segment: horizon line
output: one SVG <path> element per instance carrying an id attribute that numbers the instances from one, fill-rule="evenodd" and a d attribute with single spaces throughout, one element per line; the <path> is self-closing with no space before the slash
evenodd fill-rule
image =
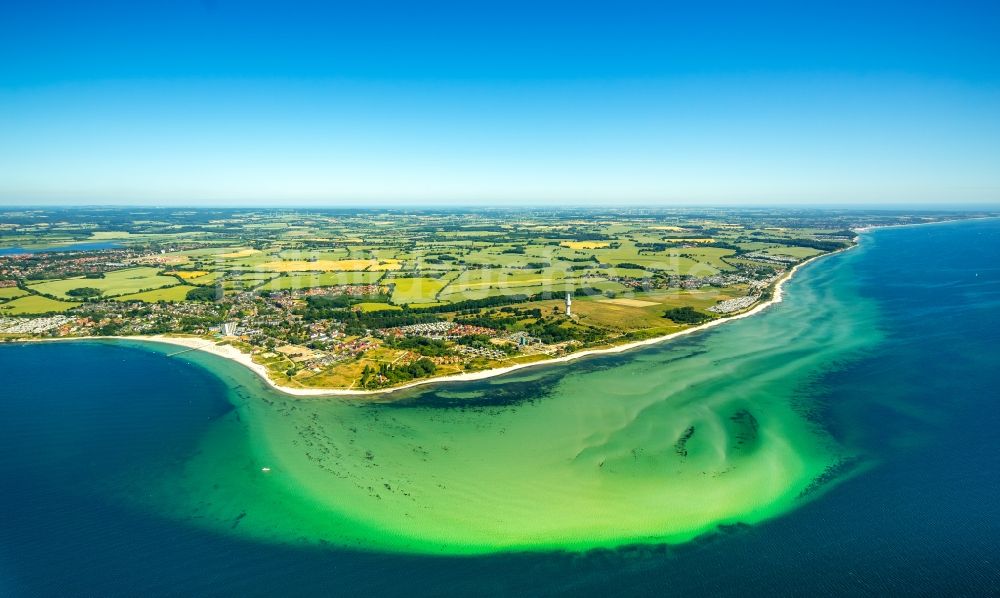
<path id="1" fill-rule="evenodd" d="M 988 201 L 937 202 L 931 201 L 897 202 L 825 202 L 821 203 L 773 202 L 733 203 L 720 202 L 692 203 L 623 203 L 611 206 L 594 203 L 562 203 L 544 206 L 529 202 L 492 203 L 480 202 L 459 203 L 453 202 L 399 203 L 389 202 L 372 204 L 352 203 L 262 203 L 258 204 L 231 202 L 209 203 L 204 202 L 194 203 L 61 203 L 41 202 L 7 203 L 0 201 L 0 209 L 11 210 L 22 208 L 36 209 L 111 208 L 178 209 L 235 209 L 239 210 L 270 209 L 300 210 L 305 209 L 352 209 L 368 211 L 382 209 L 459 209 L 482 210 L 498 209 L 513 210 L 577 210 L 581 209 L 618 210 L 643 209 L 749 209 L 772 208 L 817 209 L 933 209 L 957 211 L 968 209 L 1000 209 L 1000 200 Z"/>

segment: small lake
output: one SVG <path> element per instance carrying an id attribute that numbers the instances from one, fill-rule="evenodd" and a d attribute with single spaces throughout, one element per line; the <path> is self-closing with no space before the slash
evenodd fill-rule
<path id="1" fill-rule="evenodd" d="M 85 242 L 73 243 L 49 247 L 32 248 L 16 247 L 0 247 L 0 256 L 43 253 L 74 251 L 95 251 L 109 249 L 114 249 L 122 247 L 122 243 L 115 241 L 96 241 L 92 242 Z"/>

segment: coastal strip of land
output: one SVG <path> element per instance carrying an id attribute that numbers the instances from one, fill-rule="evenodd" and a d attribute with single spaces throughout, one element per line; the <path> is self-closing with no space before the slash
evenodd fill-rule
<path id="1" fill-rule="evenodd" d="M 729 322 L 753 316 L 782 301 L 784 296 L 784 286 L 802 267 L 819 260 L 858 247 L 860 243 L 860 237 L 855 243 L 843 249 L 815 256 L 793 266 L 775 283 L 771 298 L 742 313 L 709 321 L 674 333 L 606 348 L 587 349 L 561 356 L 537 361 L 458 374 L 420 379 L 397 386 L 371 390 L 347 389 L 296 388 L 278 384 L 269 376 L 266 367 L 253 361 L 252 356 L 233 346 L 202 338 L 159 335 L 149 336 L 109 337 L 148 342 L 166 343 L 199 350 L 240 363 L 255 373 L 274 389 L 290 395 L 301 396 L 338 396 L 383 395 L 423 385 L 482 380 L 523 369 L 567 362 L 591 356 L 620 353 L 634 349 L 657 344 L 715 327 Z M 941 221 L 915 224 L 887 225 L 862 227 L 854 230 L 859 233 L 869 233 L 877 229 L 942 224 L 954 221 Z"/>
<path id="2" fill-rule="evenodd" d="M 219 344 L 212 340 L 196 337 L 158 335 L 114 337 L 83 337 L 92 339 L 125 340 L 164 343 L 201 351 L 237 362 L 255 373 L 270 386 L 279 392 L 300 397 L 383 395 L 423 385 L 475 381 L 498 376 L 522 369 L 568 362 L 590 356 L 619 353 L 664 342 L 715 327 L 736 320 L 753 316 L 782 301 L 784 296 L 784 284 L 791 279 L 801 267 L 838 252 L 833 252 L 814 257 L 794 266 L 776 282 L 770 299 L 757 305 L 748 311 L 728 317 L 715 319 L 674 333 L 606 348 L 587 349 L 561 356 L 533 362 L 445 376 L 420 379 L 397 386 L 371 390 L 347 389 L 295 388 L 276 383 L 269 375 L 266 367 L 253 361 L 252 356 L 231 345 Z"/>
<path id="3" fill-rule="evenodd" d="M 253 215 L 280 228 L 292 225 L 326 240 L 323 246 L 242 227 L 247 214 L 235 213 L 227 220 L 243 232 L 239 241 L 206 229 L 207 238 L 184 241 L 171 236 L 94 252 L 37 253 L 0 258 L 0 341 L 114 338 L 179 345 L 163 352 L 172 356 L 200 349 L 244 364 L 277 389 L 292 395 L 380 395 L 429 383 L 477 380 L 521 369 L 655 344 L 755 313 L 780 300 L 781 284 L 803 262 L 849 248 L 871 227 L 926 224 L 948 215 L 916 216 L 855 213 L 720 212 L 709 219 L 670 212 L 655 218 L 628 214 L 554 219 L 532 213 L 520 214 L 517 235 L 503 218 L 458 213 L 399 215 L 381 221 L 362 211 L 346 217 L 312 219 L 303 214 Z M 142 227 L 122 231 L 100 231 L 102 235 L 162 235 Z M 101 224 L 82 214 L 78 225 L 88 230 Z"/>

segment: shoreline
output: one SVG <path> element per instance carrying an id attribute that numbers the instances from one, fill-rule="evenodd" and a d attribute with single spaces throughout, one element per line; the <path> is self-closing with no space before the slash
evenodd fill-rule
<path id="1" fill-rule="evenodd" d="M 792 267 L 776 282 L 770 299 L 736 315 L 716 319 L 669 334 L 606 348 L 596 349 L 587 349 L 561 356 L 528 363 L 524 363 L 478 371 L 416 380 L 399 386 L 371 390 L 304 388 L 284 386 L 272 380 L 264 366 L 253 361 L 252 356 L 231 345 L 217 343 L 213 340 L 200 337 L 156 335 L 142 336 L 97 336 L 45 339 L 31 339 L 26 342 L 43 342 L 85 340 L 121 340 L 167 344 L 201 351 L 239 363 L 254 373 L 273 389 L 288 395 L 306 397 L 363 396 L 385 395 L 424 385 L 475 381 L 491 378 L 527 368 L 564 363 L 591 356 L 619 353 L 668 341 L 683 336 L 703 331 L 733 321 L 753 316 L 782 301 L 784 297 L 784 284 L 791 279 L 800 268 L 816 261 L 857 247 L 860 243 L 856 242 L 850 246 L 840 250 L 812 257 Z"/>
<path id="2" fill-rule="evenodd" d="M 161 335 L 150 336 L 104 337 L 110 339 L 121 339 L 148 342 L 157 342 L 199 350 L 240 363 L 255 373 L 273 389 L 288 395 L 304 397 L 363 396 L 385 395 L 424 385 L 476 381 L 495 377 L 523 369 L 564 363 L 592 356 L 620 353 L 669 341 L 679 337 L 703 331 L 733 321 L 753 316 L 782 301 L 784 297 L 784 285 L 803 267 L 814 262 L 859 247 L 861 242 L 861 235 L 888 228 L 912 227 L 997 218 L 999 216 L 982 216 L 972 218 L 903 224 L 867 226 L 854 229 L 859 235 L 858 239 L 851 245 L 842 249 L 812 257 L 793 266 L 776 282 L 770 299 L 753 307 L 747 311 L 732 316 L 719 318 L 669 334 L 601 349 L 587 349 L 561 356 L 528 363 L 524 363 L 478 371 L 416 380 L 399 386 L 370 390 L 303 388 L 282 386 L 271 379 L 265 367 L 252 361 L 252 356 L 231 345 L 218 345 L 214 341 L 197 337 L 173 337 Z"/>
<path id="3" fill-rule="evenodd" d="M 281 385 L 272 380 L 264 366 L 253 361 L 252 356 L 231 345 L 220 345 L 213 340 L 200 337 L 156 335 L 142 336 L 99 336 L 29 339 L 15 342 L 57 342 L 91 340 L 130 341 L 167 344 L 193 350 L 197 350 L 233 361 L 249 369 L 274 390 L 291 396 L 306 397 L 368 396 L 385 395 L 424 385 L 455 383 L 483 380 L 527 368 L 553 365 L 593 356 L 619 353 L 665 342 L 683 336 L 703 331 L 733 321 L 753 316 L 782 301 L 784 297 L 784 286 L 801 268 L 818 260 L 854 249 L 860 245 L 862 235 L 881 229 L 920 226 L 996 218 L 1000 216 L 982 216 L 971 218 L 904 224 L 865 226 L 852 229 L 860 235 L 853 244 L 842 249 L 812 257 L 795 265 L 776 282 L 770 299 L 736 315 L 716 319 L 669 334 L 600 349 L 586 349 L 563 356 L 472 372 L 416 380 L 399 386 L 370 390 L 319 388 L 298 388 Z"/>

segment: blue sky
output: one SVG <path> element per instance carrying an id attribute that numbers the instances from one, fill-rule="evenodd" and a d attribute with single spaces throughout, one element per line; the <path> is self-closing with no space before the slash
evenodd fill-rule
<path id="1" fill-rule="evenodd" d="M 1000 4 L 985 2 L 782 3 L 560 2 L 266 2 L 223 0 L 156 2 L 39 2 L 0 3 L 0 199 L 2 203 L 308 204 L 341 205 L 450 203 L 455 204 L 854 204 L 999 202 L 1000 190 Z"/>

